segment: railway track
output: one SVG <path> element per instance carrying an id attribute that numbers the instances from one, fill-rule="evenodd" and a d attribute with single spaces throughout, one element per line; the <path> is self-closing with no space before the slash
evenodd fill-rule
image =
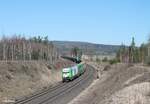
<path id="1" fill-rule="evenodd" d="M 44 95 L 54 90 L 56 90 L 61 87 L 65 85 L 67 83 L 62 83 L 60 84 L 59 84 L 53 87 L 51 87 L 36 94 L 31 95 L 24 98 L 15 102 L 14 104 L 24 104 L 32 100 Z"/>
<path id="2" fill-rule="evenodd" d="M 41 92 L 34 95 L 30 96 L 25 99 L 19 100 L 14 103 L 15 104 L 57 104 L 57 103 L 60 99 L 58 98 L 65 99 L 66 99 L 66 102 L 70 100 L 69 98 L 71 98 L 69 97 L 72 96 L 73 97 L 74 95 L 73 94 L 71 95 L 71 94 L 71 92 L 77 88 L 78 88 L 78 86 L 80 87 L 81 85 L 86 83 L 87 82 L 89 81 L 87 80 L 92 80 L 94 77 L 94 69 L 90 66 L 88 65 L 84 74 L 78 78 L 68 83 L 62 83 L 58 85 L 48 89 L 44 90 Z M 67 96 L 66 97 L 66 98 L 63 96 L 68 94 L 69 94 L 70 94 L 68 97 L 68 100 L 67 98 Z M 89 82 L 90 84 L 90 81 Z"/>

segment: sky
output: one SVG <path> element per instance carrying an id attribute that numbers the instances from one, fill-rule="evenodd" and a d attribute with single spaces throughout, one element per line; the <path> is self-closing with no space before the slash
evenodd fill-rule
<path id="1" fill-rule="evenodd" d="M 50 40 L 59 40 L 80 41 L 89 42 L 103 44 L 108 44 L 119 45 L 122 43 L 129 45 L 132 37 L 135 37 L 136 44 L 139 45 L 144 42 L 146 43 L 148 39 L 150 32 L 150 0 L 0 0 L 0 38 L 2 35 L 11 36 L 15 34 L 21 34 L 26 37 L 31 37 L 40 35 L 41 36 L 48 36 Z"/>

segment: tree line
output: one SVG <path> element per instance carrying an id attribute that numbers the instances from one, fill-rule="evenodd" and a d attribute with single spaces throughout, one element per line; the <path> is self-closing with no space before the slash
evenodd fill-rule
<path id="1" fill-rule="evenodd" d="M 44 37 L 39 37 L 41 36 L 35 37 L 34 37 L 27 39 L 24 37 L 20 36 L 6 37 L 4 35 L 0 41 L 0 60 L 13 60 L 11 61 L 18 60 L 46 60 L 51 62 L 57 59 L 58 57 L 58 55 L 57 50 L 53 44 L 53 43 L 48 40 L 48 36 Z"/>
<path id="2" fill-rule="evenodd" d="M 82 54 L 83 54 L 81 49 L 78 47 L 73 47 L 70 52 L 71 56 L 74 57 L 81 59 L 82 58 Z"/>
<path id="3" fill-rule="evenodd" d="M 149 45 L 148 43 L 146 44 L 142 43 L 144 44 L 141 44 L 141 46 L 137 47 L 133 36 L 132 41 L 130 46 L 126 46 L 122 44 L 120 48 L 117 53 L 117 60 L 121 62 L 130 63 L 148 63 L 148 62 L 150 59 L 149 57 L 148 59 L 149 54 L 148 49 Z"/>

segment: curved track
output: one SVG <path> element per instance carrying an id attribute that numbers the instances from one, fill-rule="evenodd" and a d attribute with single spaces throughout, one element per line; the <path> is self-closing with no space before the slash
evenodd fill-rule
<path id="1" fill-rule="evenodd" d="M 61 83 L 56 86 L 52 87 L 48 89 L 46 89 L 39 93 L 33 95 L 21 100 L 16 101 L 14 104 L 65 104 L 72 100 L 75 97 L 92 82 L 95 77 L 95 72 L 94 68 L 88 65 L 86 65 L 86 70 L 84 74 L 78 78 L 68 83 Z"/>

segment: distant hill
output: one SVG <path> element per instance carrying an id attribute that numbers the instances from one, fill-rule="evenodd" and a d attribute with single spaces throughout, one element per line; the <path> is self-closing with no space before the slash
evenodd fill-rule
<path id="1" fill-rule="evenodd" d="M 120 46 L 118 45 L 111 45 L 97 44 L 85 42 L 69 41 L 53 41 L 53 44 L 58 48 L 60 53 L 63 54 L 70 54 L 70 50 L 74 47 L 78 47 L 78 48 L 82 49 L 82 52 L 87 55 L 112 55 L 116 54 L 116 53 Z"/>

